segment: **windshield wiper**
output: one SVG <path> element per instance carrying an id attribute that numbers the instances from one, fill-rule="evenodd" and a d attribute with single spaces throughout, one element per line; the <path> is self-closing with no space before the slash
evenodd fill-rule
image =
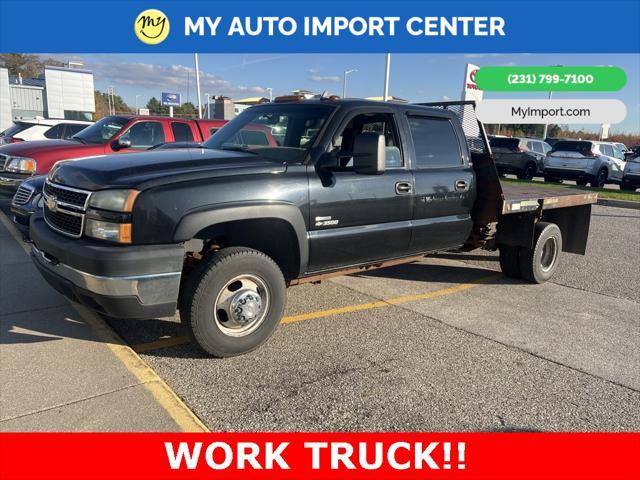
<path id="1" fill-rule="evenodd" d="M 223 145 L 218 149 L 225 150 L 243 152 L 250 153 L 254 155 L 259 155 L 258 153 L 251 150 L 248 146 L 236 145 Z"/>
<path id="2" fill-rule="evenodd" d="M 69 139 L 77 141 L 83 144 L 85 144 L 88 142 L 81 137 L 73 136 Z"/>

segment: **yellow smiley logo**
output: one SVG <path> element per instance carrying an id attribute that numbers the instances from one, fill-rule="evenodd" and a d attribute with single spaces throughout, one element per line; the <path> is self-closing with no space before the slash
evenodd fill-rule
<path id="1" fill-rule="evenodd" d="M 160 43 L 165 40 L 169 33 L 170 26 L 168 17 L 161 11 L 156 9 L 147 9 L 138 15 L 134 23 L 134 31 L 139 40 L 146 44 L 154 45 Z"/>

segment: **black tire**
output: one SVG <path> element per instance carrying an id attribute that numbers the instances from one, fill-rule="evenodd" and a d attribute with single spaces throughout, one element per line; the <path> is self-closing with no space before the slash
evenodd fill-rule
<path id="1" fill-rule="evenodd" d="M 514 278 L 521 278 L 520 264 L 519 259 L 519 253 L 520 247 L 514 246 L 501 245 L 499 248 L 499 258 L 501 270 L 507 277 Z"/>
<path id="2" fill-rule="evenodd" d="M 181 296 L 180 314 L 181 320 L 190 330 L 193 337 L 202 349 L 215 357 L 228 357 L 247 353 L 259 347 L 270 337 L 278 325 L 283 315 L 286 302 L 286 285 L 282 272 L 276 263 L 266 255 L 258 251 L 241 247 L 229 247 L 221 250 L 205 258 L 192 272 Z M 227 303 L 230 313 L 224 309 L 218 309 L 218 302 L 223 294 L 229 299 Z M 256 320 L 247 320 L 242 313 L 249 313 Z M 251 328 L 241 331 L 247 326 L 235 325 L 247 321 Z M 249 306 L 253 309 L 240 313 L 233 306 L 242 311 L 243 306 L 246 310 Z M 247 285 L 256 286 L 254 293 Z"/>
<path id="3" fill-rule="evenodd" d="M 528 163 L 522 171 L 518 173 L 517 177 L 518 179 L 527 180 L 532 180 L 537 172 L 537 167 L 535 163 L 531 162 L 532 163 Z"/>
<path id="4" fill-rule="evenodd" d="M 606 183 L 607 178 L 608 176 L 608 172 L 606 168 L 601 168 L 598 172 L 594 178 L 590 183 L 591 187 L 599 188 L 603 188 Z"/>
<path id="5" fill-rule="evenodd" d="M 622 190 L 626 191 L 630 191 L 634 192 L 635 191 L 637 187 L 635 185 L 622 183 L 620 186 Z"/>
<path id="6" fill-rule="evenodd" d="M 588 182 L 586 180 L 580 179 L 581 180 L 576 180 L 576 185 L 581 186 L 586 186 Z"/>
<path id="7" fill-rule="evenodd" d="M 545 282 L 551 278 L 557 268 L 562 250 L 562 236 L 560 230 L 556 224 L 545 222 L 538 222 L 535 227 L 535 239 L 533 248 L 521 248 L 519 256 L 520 270 L 523 279 L 531 282 L 540 284 Z M 553 248 L 553 253 L 548 250 Z"/>

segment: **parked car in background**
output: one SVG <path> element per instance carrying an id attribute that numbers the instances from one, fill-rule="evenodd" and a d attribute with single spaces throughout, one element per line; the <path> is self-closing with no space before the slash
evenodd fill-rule
<path id="1" fill-rule="evenodd" d="M 632 158 L 628 158 L 624 169 L 623 176 L 623 180 L 621 184 L 621 190 L 634 191 L 638 188 L 640 188 L 640 155 Z"/>
<path id="2" fill-rule="evenodd" d="M 497 170 L 501 175 L 508 174 L 515 174 L 520 179 L 525 179 L 530 180 L 535 176 L 543 173 L 544 162 L 547 152 L 551 151 L 551 146 L 542 140 L 529 138 L 513 137 L 501 137 L 495 136 L 490 138 L 490 144 L 494 157 Z"/>
<path id="3" fill-rule="evenodd" d="M 27 178 L 18 188 L 12 199 L 11 206 L 12 219 L 17 228 L 22 232 L 25 238 L 29 239 L 29 219 L 36 209 L 42 207 L 42 193 L 46 175 L 40 175 Z M 246 145 L 272 147 L 278 147 L 276 139 L 272 136 L 268 127 L 258 124 L 248 124 L 232 138 L 232 144 L 242 148 Z M 204 149 L 202 142 L 172 142 L 164 143 L 152 147 L 147 151 L 186 149 L 191 148 Z M 206 123 L 211 131 L 217 131 L 229 121 L 225 120 L 216 120 Z M 78 159 L 72 159 L 68 161 L 82 161 L 91 157 L 83 157 Z"/>
<path id="4" fill-rule="evenodd" d="M 65 139 L 71 137 L 93 123 L 90 121 L 80 121 L 57 119 L 46 119 L 34 118 L 32 119 L 22 119 L 15 121 L 13 125 L 0 133 L 0 145 L 25 141 L 55 139 Z"/>
<path id="5" fill-rule="evenodd" d="M 564 140 L 556 143 L 551 151 L 547 155 L 544 166 L 544 175 L 545 181 L 556 182 L 562 180 L 575 180 L 578 185 L 584 185 L 588 183 L 593 187 L 602 187 L 608 183 L 621 184 L 625 163 L 624 156 L 619 148 L 615 147 L 613 143 L 582 140 Z"/>
<path id="6" fill-rule="evenodd" d="M 42 196 L 42 191 L 46 177 L 46 175 L 38 175 L 30 178 L 21 183 L 13 197 L 11 202 L 10 209 L 12 215 L 12 219 L 15 225 L 21 232 L 25 238 L 29 239 L 29 224 L 30 218 L 37 208 L 41 208 Z"/>
<path id="7" fill-rule="evenodd" d="M 613 142 L 613 145 L 617 147 L 621 150 L 623 154 L 625 154 L 630 151 L 629 150 L 625 144 L 617 142 Z"/>
<path id="8" fill-rule="evenodd" d="M 52 140 L 23 142 L 0 146 L 0 194 L 13 195 L 22 181 L 36 174 L 46 174 L 56 162 L 61 160 L 108 154 L 138 152 L 166 142 L 202 142 L 211 136 L 210 130 L 219 128 L 225 121 L 215 120 L 188 120 L 175 118 L 127 115 L 105 117 L 66 140 Z"/>

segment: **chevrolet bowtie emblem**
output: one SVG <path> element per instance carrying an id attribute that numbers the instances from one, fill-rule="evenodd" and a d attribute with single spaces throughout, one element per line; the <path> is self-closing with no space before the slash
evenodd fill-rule
<path id="1" fill-rule="evenodd" d="M 57 198 L 54 196 L 50 196 L 52 197 L 47 197 L 46 202 L 47 208 L 52 212 L 58 211 L 57 210 Z"/>

